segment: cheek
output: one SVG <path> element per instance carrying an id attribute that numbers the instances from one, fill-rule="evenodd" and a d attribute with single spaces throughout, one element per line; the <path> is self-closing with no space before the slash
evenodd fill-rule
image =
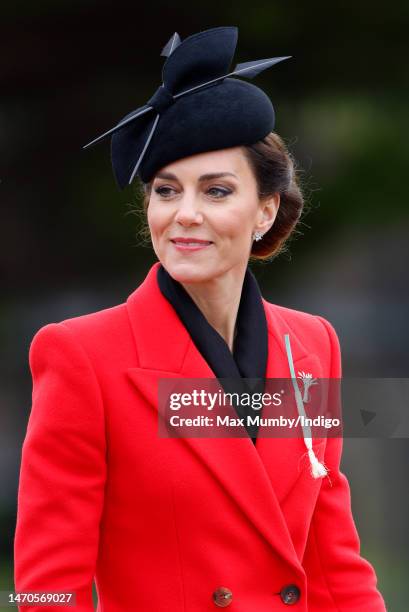
<path id="1" fill-rule="evenodd" d="M 236 241 L 241 237 L 245 240 L 247 240 L 247 234 L 251 232 L 251 228 L 254 222 L 254 217 L 251 216 L 247 207 L 236 207 L 225 214 L 224 214 L 215 219 L 215 227 L 220 234 L 233 239 Z"/>
<path id="2" fill-rule="evenodd" d="M 150 202 L 147 212 L 147 220 L 152 234 L 157 234 L 161 232 L 166 225 L 166 218 L 165 211 L 160 209 L 152 202 Z"/>

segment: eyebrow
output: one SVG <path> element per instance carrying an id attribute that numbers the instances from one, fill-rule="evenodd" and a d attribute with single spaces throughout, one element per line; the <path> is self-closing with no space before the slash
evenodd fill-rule
<path id="1" fill-rule="evenodd" d="M 234 173 L 228 172 L 219 172 L 215 173 L 208 173 L 200 176 L 198 180 L 201 182 L 226 176 L 232 176 L 236 178 L 238 177 Z M 167 172 L 158 172 L 155 178 L 171 180 L 179 180 L 175 174 Z"/>

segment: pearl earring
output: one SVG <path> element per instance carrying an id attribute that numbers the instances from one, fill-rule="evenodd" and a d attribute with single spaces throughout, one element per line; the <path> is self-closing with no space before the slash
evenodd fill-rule
<path id="1" fill-rule="evenodd" d="M 255 231 L 253 235 L 253 240 L 258 241 L 262 239 L 263 235 L 260 231 Z"/>

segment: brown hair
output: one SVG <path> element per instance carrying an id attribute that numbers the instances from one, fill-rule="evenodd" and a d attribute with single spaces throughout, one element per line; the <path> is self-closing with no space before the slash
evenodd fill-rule
<path id="1" fill-rule="evenodd" d="M 270 230 L 264 234 L 261 240 L 253 242 L 250 256 L 250 260 L 257 261 L 267 261 L 286 251 L 289 237 L 301 233 L 295 230 L 300 218 L 305 204 L 301 186 L 300 172 L 292 155 L 289 151 L 282 138 L 275 132 L 271 132 L 263 139 L 252 145 L 243 145 L 242 149 L 256 178 L 259 200 L 267 199 L 279 191 L 280 197 L 280 204 L 277 215 Z M 142 187 L 141 195 L 143 203 L 141 236 L 149 241 L 150 231 L 146 219 L 146 213 L 150 199 L 151 183 L 139 183 Z"/>
<path id="2" fill-rule="evenodd" d="M 273 196 L 277 191 L 280 195 L 280 205 L 272 227 L 265 233 L 260 241 L 254 241 L 252 246 L 250 260 L 269 260 L 286 250 L 286 243 L 291 235 L 295 233 L 295 228 L 300 219 L 304 206 L 304 199 L 301 188 L 298 168 L 294 159 L 280 136 L 273 131 L 263 139 L 254 144 L 243 147 L 244 152 L 254 173 L 258 187 L 258 193 L 260 200 L 266 199 Z"/>

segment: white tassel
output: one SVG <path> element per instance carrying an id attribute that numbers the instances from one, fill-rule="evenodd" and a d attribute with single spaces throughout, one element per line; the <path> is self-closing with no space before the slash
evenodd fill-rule
<path id="1" fill-rule="evenodd" d="M 327 476 L 327 470 L 323 463 L 320 462 L 317 458 L 315 454 L 313 449 L 309 449 L 308 454 L 310 459 L 311 467 L 311 473 L 314 478 L 319 478 Z"/>
<path id="2" fill-rule="evenodd" d="M 324 464 L 320 462 L 316 456 L 312 446 L 311 428 L 307 425 L 302 425 L 303 433 L 303 437 L 305 445 L 307 449 L 310 462 L 310 471 L 313 478 L 321 478 L 327 476 L 327 469 Z M 289 337 L 289 333 L 284 335 L 289 366 L 298 410 L 299 414 L 305 418 L 306 416 L 301 394 L 298 385 L 295 373 Z"/>

